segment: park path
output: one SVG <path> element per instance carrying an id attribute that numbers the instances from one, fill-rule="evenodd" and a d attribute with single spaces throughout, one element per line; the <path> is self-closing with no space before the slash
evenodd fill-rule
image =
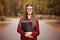
<path id="1" fill-rule="evenodd" d="M 38 36 L 38 40 L 60 40 L 60 33 L 58 32 L 47 24 L 46 24 L 44 20 L 39 20 L 40 35 Z M 20 40 L 20 36 L 18 32 L 17 34 L 17 28 L 19 21 L 19 19 L 13 19 L 10 24 L 11 25 L 9 25 L 0 32 L 0 40 Z"/>

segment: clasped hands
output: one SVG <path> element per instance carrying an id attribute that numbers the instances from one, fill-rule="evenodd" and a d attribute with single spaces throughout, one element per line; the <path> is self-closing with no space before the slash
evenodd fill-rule
<path id="1" fill-rule="evenodd" d="M 32 38 L 33 38 L 32 34 L 31 36 L 32 32 L 24 32 L 26 33 L 25 36 L 25 37 Z"/>

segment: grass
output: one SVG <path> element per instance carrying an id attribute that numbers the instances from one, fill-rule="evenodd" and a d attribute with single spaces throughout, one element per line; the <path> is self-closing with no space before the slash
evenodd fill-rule
<path id="1" fill-rule="evenodd" d="M 13 19 L 8 17 L 7 17 L 3 17 L 6 19 L 4 21 L 0 21 L 1 22 L 0 25 L 0 32 L 2 30 L 9 25 L 11 20 Z M 8 23 L 5 23 L 6 22 Z"/>
<path id="2" fill-rule="evenodd" d="M 49 22 L 48 24 L 52 27 L 59 32 L 60 32 L 60 23 L 54 22 Z"/>
<path id="3" fill-rule="evenodd" d="M 0 32 L 2 30 L 10 24 L 11 23 L 0 23 Z"/>

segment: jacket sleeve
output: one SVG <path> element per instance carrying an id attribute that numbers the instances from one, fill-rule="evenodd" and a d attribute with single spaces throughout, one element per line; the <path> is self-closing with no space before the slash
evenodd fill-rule
<path id="1" fill-rule="evenodd" d="M 36 24 L 35 27 L 32 32 L 32 36 L 38 36 L 40 33 L 39 28 L 39 24 L 38 20 L 36 20 Z"/>
<path id="2" fill-rule="evenodd" d="M 26 33 L 22 30 L 21 25 L 21 23 L 19 22 L 17 30 L 17 32 L 24 36 L 25 34 Z"/>

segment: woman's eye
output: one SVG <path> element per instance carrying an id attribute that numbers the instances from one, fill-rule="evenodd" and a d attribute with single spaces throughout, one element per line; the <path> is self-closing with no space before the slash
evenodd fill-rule
<path id="1" fill-rule="evenodd" d="M 33 10 L 31 9 L 26 9 L 29 10 Z"/>

